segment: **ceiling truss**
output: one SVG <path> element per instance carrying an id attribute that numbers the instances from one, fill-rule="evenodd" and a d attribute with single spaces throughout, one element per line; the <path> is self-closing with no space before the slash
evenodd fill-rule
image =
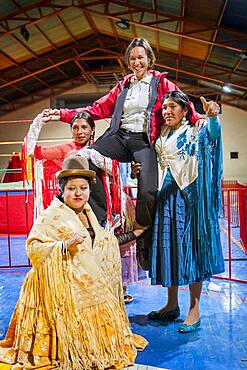
<path id="1" fill-rule="evenodd" d="M 0 115 L 47 97 L 63 92 L 76 85 L 91 83 L 98 86 L 106 84 L 107 79 L 109 86 L 124 76 L 128 71 L 124 59 L 124 52 L 129 42 L 130 38 L 152 33 L 154 42 L 152 42 L 157 58 L 155 68 L 169 72 L 170 78 L 192 96 L 208 95 L 216 95 L 221 98 L 223 103 L 247 110 L 247 33 L 242 29 L 226 26 L 224 19 L 229 16 L 229 0 L 219 0 L 219 7 L 216 19 L 202 22 L 191 15 L 189 6 L 194 0 L 181 0 L 180 12 L 176 15 L 160 10 L 159 0 L 150 0 L 150 6 L 137 6 L 136 2 L 116 0 L 112 1 L 104 1 L 70 0 L 68 6 L 58 0 L 37 1 L 21 7 L 18 0 L 10 0 L 14 9 L 0 18 L 0 43 L 10 37 L 23 51 L 25 55 L 24 61 L 9 52 L 7 47 L 0 47 L 1 68 L 0 85 L 1 90 L 0 101 Z M 44 40 L 47 46 L 45 52 L 33 48 L 20 34 L 20 26 L 25 26 L 29 30 L 34 30 Z M 72 30 L 68 20 L 68 13 L 80 12 L 89 25 L 88 34 L 84 37 Z M 59 24 L 64 39 L 62 43 L 55 40 L 45 30 L 45 25 L 55 21 Z M 191 43 L 201 48 L 205 54 L 204 58 L 196 58 L 185 53 L 185 43 Z M 115 21 L 126 20 L 131 30 L 126 38 L 123 32 L 119 32 Z M 177 51 L 172 50 L 169 43 L 170 37 L 178 41 Z M 232 90 L 231 96 L 222 92 L 222 85 L 227 84 Z M 106 21 L 110 30 L 104 33 L 101 25 Z M 233 61 L 231 65 L 222 61 L 223 55 Z M 162 40 L 167 39 L 167 49 Z M 95 20 L 100 18 L 102 23 L 98 24 Z M 29 84 L 38 87 L 30 89 Z"/>

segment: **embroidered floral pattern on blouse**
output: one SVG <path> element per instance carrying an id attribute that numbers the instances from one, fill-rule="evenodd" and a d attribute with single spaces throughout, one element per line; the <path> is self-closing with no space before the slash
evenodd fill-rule
<path id="1" fill-rule="evenodd" d="M 196 143 L 194 142 L 190 142 L 186 144 L 185 149 L 186 153 L 190 156 L 194 156 L 196 151 Z"/>
<path id="2" fill-rule="evenodd" d="M 185 144 L 187 139 L 186 136 L 187 131 L 185 131 L 179 135 L 177 139 L 177 147 L 178 149 L 182 148 L 184 144 Z"/>
<path id="3" fill-rule="evenodd" d="M 186 156 L 186 151 L 183 149 L 181 149 L 178 153 L 180 160 L 183 159 L 181 160 L 185 160 Z"/>
<path id="4" fill-rule="evenodd" d="M 178 153 L 181 159 L 185 160 L 185 159 L 187 155 L 192 157 L 193 156 L 197 156 L 197 149 L 196 151 L 197 145 L 197 138 L 195 135 L 191 135 L 190 140 L 191 141 L 187 142 L 187 138 L 186 136 L 187 130 L 186 130 L 178 136 L 177 141 L 177 148 L 180 149 L 181 149 Z M 185 146 L 184 147 L 184 148 L 181 147 Z"/>

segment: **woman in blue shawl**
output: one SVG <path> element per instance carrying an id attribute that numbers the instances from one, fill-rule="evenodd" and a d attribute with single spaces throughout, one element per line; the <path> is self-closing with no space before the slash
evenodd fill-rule
<path id="1" fill-rule="evenodd" d="M 188 284 L 190 293 L 190 305 L 188 315 L 178 330 L 183 333 L 192 331 L 200 326 L 200 320 L 199 303 L 203 281 L 209 279 L 212 275 L 224 272 L 224 262 L 222 252 L 218 219 L 221 202 L 222 150 L 221 145 L 221 130 L 220 123 L 217 117 L 219 110 L 218 104 L 212 101 L 208 102 L 202 97 L 201 98 L 208 122 L 205 126 L 199 129 L 189 121 L 190 114 L 189 97 L 180 91 L 174 91 L 164 95 L 163 109 L 162 113 L 165 121 L 162 132 L 156 143 L 156 148 L 159 171 L 159 186 L 158 201 L 154 223 L 152 244 L 150 251 L 150 271 L 151 283 L 168 287 L 168 297 L 167 304 L 159 310 L 150 312 L 147 317 L 152 320 L 171 320 L 177 318 L 180 314 L 178 302 L 178 286 Z"/>

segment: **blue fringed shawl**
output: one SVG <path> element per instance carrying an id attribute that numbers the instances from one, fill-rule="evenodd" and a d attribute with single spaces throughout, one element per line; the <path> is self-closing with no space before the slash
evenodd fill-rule
<path id="1" fill-rule="evenodd" d="M 198 157 L 198 176 L 196 180 L 182 191 L 188 208 L 186 223 L 187 227 L 184 236 L 184 242 L 187 247 L 186 250 L 187 255 L 185 260 L 184 271 L 185 276 L 190 276 L 197 270 L 197 275 L 194 280 L 198 282 L 200 275 L 203 279 L 208 278 L 214 274 L 224 272 L 224 262 L 222 252 L 220 237 L 220 231 L 218 219 L 221 212 L 221 189 L 222 167 L 222 144 L 221 133 L 217 139 L 211 141 L 206 126 L 199 132 Z M 193 253 L 196 258 L 198 264 L 197 269 L 193 269 Z"/>

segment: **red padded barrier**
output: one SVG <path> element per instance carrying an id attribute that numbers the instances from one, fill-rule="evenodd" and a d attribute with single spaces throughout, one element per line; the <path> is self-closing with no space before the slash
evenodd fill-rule
<path id="1" fill-rule="evenodd" d="M 5 234 L 27 234 L 30 230 L 32 226 L 33 222 L 33 194 L 29 191 L 27 195 L 27 191 L 9 191 L 0 191 L 0 233 Z M 26 197 L 28 201 L 26 204 Z"/>

